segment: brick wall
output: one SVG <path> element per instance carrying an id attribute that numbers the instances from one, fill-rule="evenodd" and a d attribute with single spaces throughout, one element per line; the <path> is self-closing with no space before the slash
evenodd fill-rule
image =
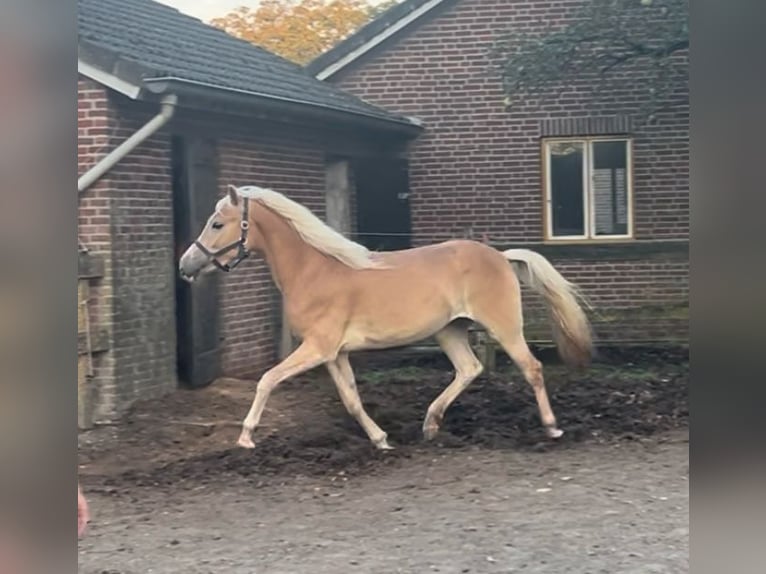
<path id="1" fill-rule="evenodd" d="M 176 387 L 175 279 L 176 269 L 174 251 L 171 150 L 171 133 L 202 134 L 216 140 L 220 194 L 225 193 L 226 185 L 254 184 L 273 188 L 301 202 L 321 217 L 325 208 L 325 150 L 333 136 L 299 126 L 272 128 L 178 109 L 170 125 L 139 146 L 79 199 L 79 237 L 93 254 L 105 259 L 105 277 L 96 284 L 91 299 L 91 320 L 108 330 L 110 351 L 96 357 L 95 388 L 96 423 L 115 419 L 137 399 L 153 398 Z M 220 311 L 224 375 L 256 377 L 276 362 L 281 320 L 279 296 L 264 262 L 253 256 L 230 274 L 221 276 Z M 78 164 L 80 175 L 153 116 L 157 109 L 140 106 L 84 78 L 79 82 Z"/>
<path id="2" fill-rule="evenodd" d="M 512 29 L 521 36 L 565 23 L 580 2 L 576 0 L 549 2 L 526 0 L 463 0 L 448 2 L 432 16 L 372 52 L 329 80 L 370 102 L 424 121 L 426 132 L 411 146 L 410 170 L 413 240 L 418 245 L 469 235 L 484 237 L 497 246 L 537 244 L 543 240 L 543 190 L 541 178 L 541 121 L 557 118 L 584 118 L 635 114 L 647 96 L 646 70 L 637 65 L 592 88 L 595 78 L 584 78 L 575 86 L 563 86 L 546 98 L 528 98 L 506 110 L 500 79 L 491 67 L 488 52 L 497 35 Z M 689 228 L 688 127 L 688 93 L 685 87 L 665 102 L 670 108 L 658 114 L 656 123 L 639 125 L 632 134 L 634 161 L 634 219 L 636 240 L 687 240 Z M 689 327 L 683 313 L 666 311 L 688 304 L 688 259 L 672 257 L 650 261 L 554 258 L 567 277 L 581 284 L 605 316 L 617 309 L 654 309 L 652 316 L 632 325 L 631 339 L 670 334 L 657 326 L 672 324 L 672 336 L 684 337 Z M 597 330 L 602 338 L 622 338 L 626 331 L 605 322 Z"/>
<path id="3" fill-rule="evenodd" d="M 112 307 L 114 327 L 115 390 L 119 404 L 126 405 L 139 398 L 145 399 L 161 395 L 176 388 L 175 279 L 172 184 L 170 153 L 170 137 L 167 131 L 160 131 L 133 150 L 108 174 L 111 200 L 112 276 L 115 296 Z M 145 112 L 134 111 L 124 100 L 115 97 L 112 101 L 116 119 L 112 139 L 112 148 L 134 133 L 157 113 L 157 109 Z"/>
<path id="4" fill-rule="evenodd" d="M 254 257 L 244 262 L 235 272 L 226 277 L 222 291 L 221 322 L 224 344 L 223 365 L 226 372 L 233 375 L 248 376 L 259 375 L 276 361 L 281 322 L 281 301 L 268 270 L 262 259 Z M 305 205 L 321 218 L 324 214 L 324 157 L 318 148 L 301 144 L 301 138 L 277 137 L 254 138 L 243 135 L 225 138 L 219 141 L 219 171 L 221 194 L 225 193 L 225 186 L 229 184 L 240 186 L 253 184 L 274 189 Z"/>
<path id="5" fill-rule="evenodd" d="M 111 420 L 138 398 L 152 398 L 176 387 L 176 364 L 172 202 L 169 154 L 169 135 L 161 132 L 139 146 L 79 198 L 79 238 L 90 252 L 105 261 L 105 275 L 91 293 L 91 323 L 107 330 L 110 350 L 98 356 L 93 380 L 96 423 Z M 134 110 L 126 101 L 87 79 L 80 78 L 78 89 L 78 168 L 81 175 L 152 117 L 152 113 Z"/>
<path id="6" fill-rule="evenodd" d="M 88 249 L 90 253 L 104 261 L 104 276 L 91 284 L 88 312 L 91 329 L 105 329 L 110 347 L 113 342 L 111 305 L 113 301 L 111 221 L 111 203 L 108 182 L 103 178 L 79 198 L 78 223 L 78 235 L 80 240 Z M 109 149 L 109 135 L 114 116 L 109 109 L 107 92 L 103 87 L 81 76 L 78 81 L 78 175 L 82 175 L 100 159 Z M 99 411 L 93 414 L 97 420 L 103 420 L 115 407 L 114 358 L 111 352 L 93 355 L 93 379 L 88 383 L 93 386 L 91 395 Z"/>
<path id="7" fill-rule="evenodd" d="M 358 151 L 364 149 L 370 136 L 364 132 L 321 129 L 299 122 L 288 125 L 274 125 L 264 121 L 234 119 L 218 116 L 204 116 L 179 109 L 175 126 L 181 133 L 202 134 L 216 139 L 218 164 L 219 196 L 225 195 L 227 185 L 256 185 L 274 189 L 303 204 L 319 217 L 325 217 L 325 176 L 327 162 L 347 157 L 348 149 Z M 271 278 L 270 272 L 260 257 L 254 256 L 244 261 L 235 271 L 221 277 L 220 323 L 222 340 L 222 367 L 226 375 L 257 378 L 277 362 L 282 320 L 280 295 Z M 352 220 L 352 233 L 356 223 Z"/>
<path id="8" fill-rule="evenodd" d="M 688 336 L 688 299 L 689 295 L 688 272 L 688 259 L 675 258 L 669 259 L 596 261 L 592 259 L 552 260 L 560 272 L 579 286 L 594 308 L 589 313 L 597 339 L 602 342 L 658 341 L 683 342 Z M 527 338 L 534 341 L 550 341 L 550 331 L 546 314 L 540 297 L 524 288 L 522 296 L 524 301 L 525 331 Z"/>

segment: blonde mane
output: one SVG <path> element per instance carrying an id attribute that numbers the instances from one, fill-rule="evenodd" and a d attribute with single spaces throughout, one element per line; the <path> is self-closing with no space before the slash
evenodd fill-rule
<path id="1" fill-rule="evenodd" d="M 354 269 L 367 269 L 379 267 L 369 250 L 365 247 L 348 239 L 322 221 L 308 209 L 302 205 L 273 190 L 254 186 L 245 186 L 236 188 L 237 195 L 260 202 L 284 218 L 304 241 L 321 252 L 337 260 Z M 228 195 L 224 200 L 228 202 Z"/>

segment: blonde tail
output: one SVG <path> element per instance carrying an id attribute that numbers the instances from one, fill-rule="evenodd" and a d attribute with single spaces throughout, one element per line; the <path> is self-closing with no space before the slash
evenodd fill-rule
<path id="1" fill-rule="evenodd" d="M 575 367 L 584 367 L 589 364 L 592 356 L 592 337 L 589 321 L 578 300 L 589 306 L 577 287 L 562 276 L 545 257 L 532 251 L 524 249 L 510 249 L 502 253 L 509 260 L 521 282 L 543 296 L 548 306 L 555 341 L 562 359 L 569 365 Z"/>

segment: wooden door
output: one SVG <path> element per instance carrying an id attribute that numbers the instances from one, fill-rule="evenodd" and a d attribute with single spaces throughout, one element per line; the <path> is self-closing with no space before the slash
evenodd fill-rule
<path id="1" fill-rule="evenodd" d="M 389 158 L 357 160 L 354 163 L 354 175 L 356 191 L 357 231 L 359 242 L 372 250 L 384 251 L 405 249 L 411 246 L 411 219 L 409 197 L 408 163 L 406 159 Z"/>
<path id="2" fill-rule="evenodd" d="M 195 388 L 207 385 L 220 375 L 220 355 L 219 300 L 220 278 L 218 274 L 211 274 L 191 284 L 181 280 L 176 272 L 176 314 L 178 371 L 179 380 L 183 385 Z M 215 142 L 204 138 L 175 136 L 172 145 L 173 167 L 173 187 L 176 257 L 176 267 L 180 256 L 199 234 L 214 208 L 217 197 L 217 167 Z"/>

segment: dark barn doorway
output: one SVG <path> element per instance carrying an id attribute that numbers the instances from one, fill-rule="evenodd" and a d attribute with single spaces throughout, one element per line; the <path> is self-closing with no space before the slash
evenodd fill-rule
<path id="1" fill-rule="evenodd" d="M 358 241 L 370 249 L 378 251 L 387 251 L 405 249 L 411 247 L 411 222 L 409 194 L 408 160 L 397 159 L 374 159 L 354 160 L 353 169 L 355 186 L 357 231 Z"/>
<path id="2" fill-rule="evenodd" d="M 175 272 L 177 355 L 177 370 L 180 383 L 186 387 L 196 388 L 208 385 L 220 375 L 220 334 L 218 310 L 219 300 L 219 278 L 217 274 L 208 275 L 191 285 L 181 279 Z M 181 255 L 200 233 L 217 200 L 217 167 L 215 142 L 202 138 L 174 136 L 172 142 L 172 171 L 174 216 L 175 260 L 176 266 Z"/>

